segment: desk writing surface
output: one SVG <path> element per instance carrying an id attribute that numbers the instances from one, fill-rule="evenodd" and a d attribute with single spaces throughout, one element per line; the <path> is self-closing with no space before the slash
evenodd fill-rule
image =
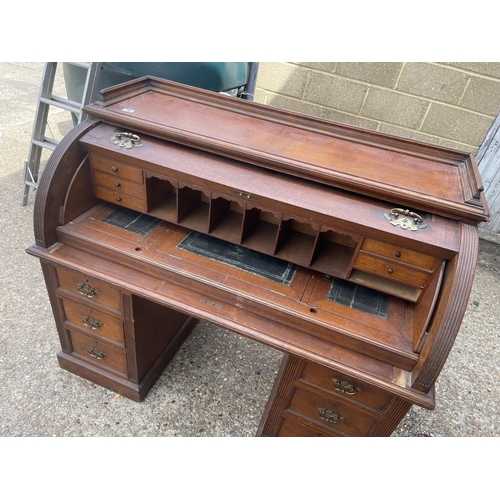
<path id="1" fill-rule="evenodd" d="M 181 227 L 163 222 L 157 224 L 149 223 L 152 228 L 150 232 L 144 235 L 108 223 L 117 211 L 116 205 L 102 204 L 68 225 L 59 228 L 59 241 L 98 255 L 118 256 L 131 267 L 178 285 L 192 288 L 194 281 L 205 299 L 204 307 L 220 312 L 223 304 L 256 311 L 262 310 L 275 321 L 285 323 L 296 329 L 371 355 L 383 361 L 388 358 L 402 369 L 411 369 L 418 357 L 413 351 L 413 305 L 395 297 L 366 290 L 372 301 L 384 300 L 383 317 L 376 311 L 367 312 L 366 296 L 364 310 L 360 310 L 364 296 L 358 293 L 358 304 L 351 296 L 346 306 L 345 296 L 339 301 L 332 300 L 335 293 L 330 292 L 335 281 L 320 274 L 299 266 L 291 266 L 286 262 L 242 249 L 257 258 L 257 262 L 272 262 L 279 267 L 274 280 L 247 267 L 249 260 L 245 258 L 243 262 L 247 268 L 236 266 L 236 261 L 228 262 L 227 257 L 216 259 L 213 254 L 208 256 L 204 247 L 204 255 L 186 250 L 186 246 L 196 233 Z M 213 240 L 222 248 L 235 248 L 221 241 Z M 130 212 L 131 219 L 140 218 L 138 213 Z"/>

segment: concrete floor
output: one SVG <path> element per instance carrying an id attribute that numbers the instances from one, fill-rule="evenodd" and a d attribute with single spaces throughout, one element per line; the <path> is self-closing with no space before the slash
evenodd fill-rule
<path id="1" fill-rule="evenodd" d="M 27 157 L 43 63 L 0 63 L 0 220 L 2 229 L 0 286 L 3 292 L 0 304 L 0 436 L 254 436 L 281 359 L 280 353 L 206 323 L 200 323 L 144 401 L 135 403 L 60 369 L 56 359 L 59 343 L 38 261 L 23 251 L 32 244 L 33 192 L 26 206 L 21 206 L 23 163 Z M 437 384 L 435 412 L 413 407 L 393 436 L 462 436 L 491 437 L 500 435 L 500 254 L 499 247 L 482 242 L 475 282 L 464 321 L 456 343 Z M 57 139 L 72 127 L 68 112 L 51 114 L 50 127 Z M 63 78 L 58 77 L 56 86 L 61 87 Z"/>

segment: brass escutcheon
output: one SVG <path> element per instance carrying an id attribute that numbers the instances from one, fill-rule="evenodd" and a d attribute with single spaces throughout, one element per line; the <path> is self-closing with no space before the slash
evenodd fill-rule
<path id="1" fill-rule="evenodd" d="M 329 423 L 336 424 L 340 423 L 344 418 L 331 410 L 320 407 L 318 407 L 318 413 L 320 418 L 325 421 Z"/>
<path id="2" fill-rule="evenodd" d="M 336 379 L 338 378 L 332 378 L 334 385 L 334 387 L 336 390 L 346 394 L 347 395 L 355 395 L 360 389 L 355 387 L 353 384 L 346 380 Z"/>

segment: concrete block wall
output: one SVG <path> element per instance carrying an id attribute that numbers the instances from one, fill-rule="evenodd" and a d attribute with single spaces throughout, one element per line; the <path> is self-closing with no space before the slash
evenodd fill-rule
<path id="1" fill-rule="evenodd" d="M 477 151 L 500 109 L 500 62 L 487 63 L 365 62 L 326 62 L 316 63 L 260 62 L 254 101 L 382 132 L 471 152 Z"/>

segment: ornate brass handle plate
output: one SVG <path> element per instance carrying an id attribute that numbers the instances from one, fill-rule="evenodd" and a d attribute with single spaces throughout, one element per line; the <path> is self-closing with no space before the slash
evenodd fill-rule
<path id="1" fill-rule="evenodd" d="M 142 147 L 143 144 L 140 141 L 140 137 L 137 135 L 130 132 L 121 131 L 114 134 L 111 139 L 113 143 L 121 147 L 125 147 L 127 149 Z"/>
<path id="2" fill-rule="evenodd" d="M 318 407 L 318 413 L 320 418 L 325 421 L 329 423 L 336 424 L 340 423 L 345 418 L 331 410 L 320 407 Z"/>
<path id="3" fill-rule="evenodd" d="M 416 231 L 427 228 L 427 224 L 423 223 L 423 218 L 419 215 L 406 209 L 396 208 L 390 210 L 390 214 L 384 214 L 384 216 L 392 225 L 397 226 L 404 230 L 409 229 L 412 231 Z M 400 217 L 401 214 L 404 217 Z"/>
<path id="4" fill-rule="evenodd" d="M 346 380 L 336 379 L 338 378 L 332 378 L 334 384 L 334 388 L 338 391 L 339 391 L 347 395 L 356 395 L 357 393 L 360 389 L 355 387 L 353 384 Z"/>
<path id="5" fill-rule="evenodd" d="M 103 326 L 103 323 L 91 317 L 85 316 L 83 316 L 82 319 L 84 325 L 93 330 L 97 330 L 99 328 Z"/>
<path id="6" fill-rule="evenodd" d="M 80 294 L 86 296 L 84 297 L 92 298 L 97 294 L 100 292 L 96 289 L 87 284 L 79 283 L 77 283 L 77 289 Z"/>
<path id="7" fill-rule="evenodd" d="M 87 351 L 91 357 L 95 358 L 100 360 L 105 358 L 107 355 L 108 354 L 104 352 L 97 349 L 93 347 L 89 347 L 88 346 Z"/>

